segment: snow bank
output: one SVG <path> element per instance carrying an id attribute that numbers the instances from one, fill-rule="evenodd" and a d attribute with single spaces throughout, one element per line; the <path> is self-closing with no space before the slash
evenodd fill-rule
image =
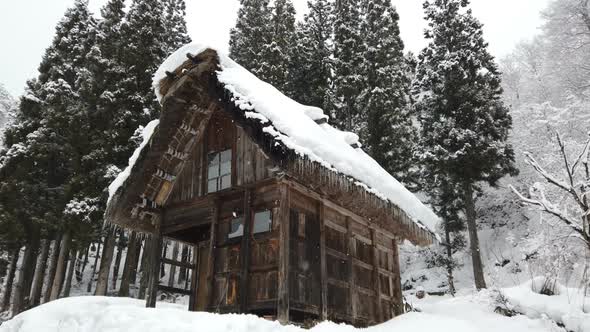
<path id="1" fill-rule="evenodd" d="M 248 117 L 258 119 L 265 125 L 264 131 L 272 135 L 286 146 L 299 154 L 328 168 L 356 179 L 357 183 L 383 199 L 387 199 L 401 208 L 421 227 L 434 232 L 439 219 L 435 214 L 393 177 L 382 168 L 379 164 L 360 149 L 355 149 L 350 145 L 359 139 L 355 134 L 342 132 L 327 124 L 318 125 L 313 121 L 326 116 L 321 109 L 300 104 L 287 97 L 271 85 L 262 81 L 218 50 L 220 61 L 220 68 L 217 74 L 218 79 L 233 96 L 234 102 L 241 110 L 248 111 Z M 173 71 L 185 61 L 187 52 L 196 55 L 209 47 L 199 44 L 188 44 L 173 53 L 160 67 L 155 74 L 153 82 L 158 98 L 163 98 L 159 95 L 158 82 L 166 76 L 166 71 Z M 250 113 L 259 113 L 260 117 L 254 116 Z M 267 124 L 269 120 L 273 124 Z"/>
<path id="2" fill-rule="evenodd" d="M 159 303 L 156 309 L 144 307 L 145 301 L 135 299 L 90 296 L 64 298 L 40 306 L 20 314 L 0 326 L 0 332 L 55 332 L 59 331 L 78 332 L 108 331 L 113 332 L 143 332 L 158 331 L 191 332 L 195 331 L 216 332 L 350 332 L 427 332 L 431 331 L 444 332 L 490 332 L 494 331 L 511 332 L 551 332 L 546 322 L 532 320 L 524 316 L 510 318 L 494 314 L 485 306 L 469 297 L 459 297 L 451 300 L 445 299 L 425 305 L 423 313 L 412 312 L 376 326 L 365 329 L 357 329 L 350 326 L 328 322 L 321 323 L 309 330 L 290 325 L 286 326 L 251 315 L 228 314 L 224 315 L 201 312 L 190 312 L 178 305 Z"/>
<path id="3" fill-rule="evenodd" d="M 575 288 L 568 288 L 558 284 L 556 286 L 556 295 L 550 296 L 539 294 L 539 291 L 544 281 L 545 277 L 538 277 L 520 286 L 504 289 L 503 294 L 516 311 L 520 312 L 531 318 L 543 318 L 547 317 L 556 322 L 563 324 L 568 331 L 579 332 L 586 332 L 590 331 L 590 297 L 584 296 L 583 290 Z"/>
<path id="4" fill-rule="evenodd" d="M 109 192 L 109 197 L 107 203 L 108 204 L 117 191 L 124 183 L 130 174 L 132 169 L 140 155 L 143 149 L 147 144 L 151 138 L 152 134 L 159 123 L 159 120 L 152 120 L 143 128 L 142 133 L 142 142 L 136 149 L 132 155 L 129 159 L 128 166 L 121 172 L 117 176 L 114 181 L 110 184 L 108 188 Z"/>

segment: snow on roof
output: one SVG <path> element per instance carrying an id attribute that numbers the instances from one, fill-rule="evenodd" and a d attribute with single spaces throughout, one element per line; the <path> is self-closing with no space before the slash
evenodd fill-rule
<path id="1" fill-rule="evenodd" d="M 172 72 L 186 61 L 186 53 L 196 55 L 210 48 L 216 50 L 220 61 L 220 67 L 217 73 L 218 79 L 232 95 L 235 105 L 245 111 L 247 117 L 257 119 L 265 126 L 263 130 L 271 135 L 298 154 L 319 163 L 327 168 L 354 178 L 359 186 L 385 200 L 389 200 L 398 206 L 421 227 L 434 233 L 439 218 L 414 195 L 362 150 L 350 145 L 358 142 L 358 136 L 353 133 L 343 132 L 327 124 L 317 124 L 314 120 L 326 117 L 320 108 L 303 105 L 287 97 L 271 85 L 261 80 L 214 47 L 200 44 L 189 44 L 182 47 L 167 58 L 159 68 L 153 78 L 153 86 L 160 101 L 162 97 L 159 92 L 159 82 L 166 77 L 166 71 Z"/>
<path id="2" fill-rule="evenodd" d="M 121 172 L 117 176 L 109 186 L 108 188 L 109 192 L 109 197 L 107 203 L 108 204 L 117 191 L 125 182 L 131 173 L 132 170 L 144 147 L 146 146 L 150 139 L 155 129 L 159 123 L 159 120 L 152 120 L 143 128 L 142 133 L 142 141 L 133 153 L 129 159 L 128 166 Z"/>

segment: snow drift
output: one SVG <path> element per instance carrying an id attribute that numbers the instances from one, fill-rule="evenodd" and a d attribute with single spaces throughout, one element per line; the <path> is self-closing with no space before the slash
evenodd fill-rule
<path id="1" fill-rule="evenodd" d="M 464 295 L 453 298 L 428 297 L 423 300 L 414 299 L 414 304 L 424 312 L 407 313 L 382 324 L 365 329 L 357 329 L 351 326 L 329 322 L 323 322 L 308 330 L 291 325 L 283 326 L 277 322 L 267 320 L 251 315 L 227 314 L 223 315 L 203 312 L 188 312 L 185 307 L 176 304 L 158 303 L 157 308 L 145 308 L 143 300 L 94 296 L 65 298 L 48 303 L 22 313 L 0 326 L 0 332 L 65 332 L 96 332 L 101 331 L 118 332 L 183 331 L 226 332 L 302 332 L 306 331 L 317 332 L 428 332 L 432 331 L 443 332 L 546 332 L 558 330 L 555 324 L 547 320 L 530 318 L 525 316 L 507 317 L 493 313 L 495 293 L 490 291 L 484 291 L 479 293 Z"/>

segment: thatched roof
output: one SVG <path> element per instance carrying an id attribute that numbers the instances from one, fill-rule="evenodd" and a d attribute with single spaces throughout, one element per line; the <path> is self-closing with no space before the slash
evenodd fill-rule
<path id="1" fill-rule="evenodd" d="M 160 121 L 149 142 L 143 149 L 129 171 L 129 176 L 111 198 L 107 210 L 107 220 L 112 223 L 145 232 L 153 232 L 161 211 L 174 185 L 176 175 L 180 174 L 186 157 L 192 152 L 195 142 L 201 140 L 212 112 L 227 112 L 239 125 L 252 129 L 247 131 L 260 148 L 291 177 L 308 187 L 325 194 L 336 202 L 349 208 L 354 212 L 418 244 L 430 244 L 434 238 L 432 226 L 436 216 L 401 185 L 381 168 L 356 145 L 355 135 L 338 131 L 325 123 L 325 117 L 321 110 L 297 104 L 281 94 L 275 89 L 256 79 L 249 72 L 247 87 L 241 86 L 236 73 L 228 69 L 228 58 L 219 55 L 216 50 L 202 47 L 187 57 L 185 49 L 179 50 L 164 63 L 155 77 L 155 84 L 162 106 Z M 354 169 L 350 170 L 334 161 L 335 156 L 325 155 L 325 150 L 301 147 L 306 139 L 305 135 L 297 137 L 282 121 L 289 122 L 297 121 L 306 126 L 307 133 L 327 134 L 322 140 L 332 141 L 335 149 L 347 149 L 344 154 L 356 153 L 353 157 L 365 162 L 368 166 L 353 163 Z M 298 111 L 288 108 L 286 99 L 304 108 L 297 118 L 281 119 L 282 113 Z M 389 187 L 376 183 L 382 187 L 377 189 L 369 184 L 374 178 L 363 176 L 363 172 L 375 172 Z M 267 111 L 273 104 L 259 102 L 268 96 L 281 104 L 282 109 L 274 113 Z M 247 99 L 248 89 L 258 91 L 257 100 L 253 101 Z M 237 69 L 238 76 L 245 70 L 231 61 L 232 69 Z M 359 166 L 365 168 L 359 172 Z"/>

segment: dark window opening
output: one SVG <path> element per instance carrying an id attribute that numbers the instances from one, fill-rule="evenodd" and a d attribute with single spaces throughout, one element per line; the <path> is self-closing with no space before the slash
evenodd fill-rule
<path id="1" fill-rule="evenodd" d="M 230 225 L 230 229 L 228 235 L 228 239 L 237 238 L 243 236 L 244 229 L 243 218 L 244 217 L 236 217 L 231 220 Z"/>
<path id="2" fill-rule="evenodd" d="M 207 192 L 210 193 L 226 189 L 231 187 L 231 177 L 232 167 L 231 163 L 232 157 L 232 152 L 230 149 L 224 151 L 211 153 L 208 155 Z"/>

